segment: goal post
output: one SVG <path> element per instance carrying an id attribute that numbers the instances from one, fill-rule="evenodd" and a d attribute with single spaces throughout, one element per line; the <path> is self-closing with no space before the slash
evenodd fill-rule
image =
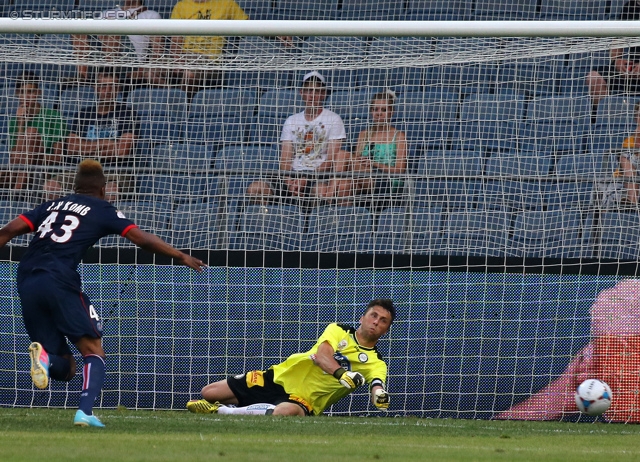
<path id="1" fill-rule="evenodd" d="M 99 100 L 95 79 L 77 76 L 80 68 L 113 68 L 128 79 L 134 70 L 158 70 L 163 78 L 177 70 L 214 71 L 217 83 L 194 88 L 167 79 L 160 84 L 134 86 L 124 77 L 118 102 L 132 111 L 127 126 L 137 141 L 127 159 L 105 160 L 106 172 L 116 186 L 109 199 L 140 226 L 203 258 L 211 267 L 199 275 L 138 251 L 121 237 L 103 238 L 79 266 L 85 289 L 104 322 L 107 379 L 100 406 L 145 409 L 181 409 L 206 383 L 251 369 L 263 369 L 311 346 L 328 322 L 357 324 L 365 305 L 373 298 L 393 298 L 399 316 L 378 349 L 389 365 L 390 416 L 485 418 L 586 418 L 556 398 L 571 396 L 577 375 L 571 367 L 591 353 L 588 372 L 609 383 L 620 400 L 610 415 L 614 421 L 639 421 L 630 377 L 612 373 L 611 364 L 640 369 L 634 344 L 621 341 L 636 335 L 637 260 L 640 255 L 640 214 L 632 193 L 636 179 L 624 162 L 634 163 L 640 89 L 625 83 L 596 99 L 586 77 L 595 71 L 606 78 L 613 48 L 633 63 L 640 43 L 639 21 L 221 21 L 65 19 L 63 12 L 56 19 L 0 18 L 0 155 L 2 217 L 5 222 L 53 194 L 69 192 L 74 166 L 83 154 L 32 164 L 15 163 L 11 127 L 21 99 L 15 84 L 25 70 L 34 73 L 42 106 L 57 112 L 69 131 L 79 129 L 78 112 Z M 346 129 L 342 147 L 353 159 L 364 151 L 360 134 L 374 130 L 373 95 L 393 95 L 391 124 L 406 138 L 406 165 L 402 172 L 345 170 L 334 177 L 356 183 L 364 178 L 395 185 L 393 197 L 379 202 L 373 193 L 311 203 L 258 201 L 247 193 L 252 184 L 280 176 L 280 139 L 285 119 L 304 108 L 299 90 L 304 74 L 319 71 L 329 88 L 323 106 L 339 115 Z M 0 251 L 0 405 L 76 407 L 79 377 L 67 385 L 54 383 L 48 391 L 34 390 L 29 379 L 27 339 L 14 280 L 16 267 L 28 241 L 23 237 Z M 139 61 L 126 53 L 105 51 L 97 39 L 102 36 L 150 35 L 169 38 L 158 54 Z M 192 54 L 179 60 L 170 49 L 173 36 L 223 36 L 227 44 L 216 60 Z M 334 415 L 363 415 L 373 412 L 365 389 L 329 409 Z M 74 34 L 95 36 L 86 49 L 78 50 Z M 29 188 L 15 189 L 12 182 L 23 173 L 32 179 Z M 314 177 L 319 184 L 333 178 L 329 172 Z"/>

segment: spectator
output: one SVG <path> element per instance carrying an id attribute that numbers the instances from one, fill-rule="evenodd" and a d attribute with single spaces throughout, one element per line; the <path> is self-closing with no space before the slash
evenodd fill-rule
<path id="1" fill-rule="evenodd" d="M 62 178 L 58 175 L 53 175 L 46 179 L 43 185 L 43 194 L 42 201 L 45 202 L 57 199 L 65 195 L 66 195 L 64 186 Z"/>
<path id="2" fill-rule="evenodd" d="M 623 146 L 624 151 L 620 154 L 620 173 L 623 178 L 630 181 L 624 183 L 623 187 L 626 194 L 626 199 L 629 204 L 637 204 L 640 192 L 640 185 L 636 182 L 638 169 L 640 166 L 640 158 L 637 153 L 640 149 L 640 101 L 634 105 L 634 113 L 637 124 L 636 130 L 634 134 L 626 138 L 623 142 Z"/>
<path id="3" fill-rule="evenodd" d="M 285 121 L 281 137 L 281 147 L 280 170 L 286 172 L 294 172 L 294 176 L 279 177 L 271 182 L 257 181 L 250 184 L 246 194 L 261 203 L 270 197 L 285 197 L 308 198 L 312 197 L 329 198 L 336 196 L 336 182 L 332 181 L 315 182 L 315 172 L 341 172 L 346 169 L 348 153 L 341 149 L 342 141 L 346 136 L 344 125 L 339 115 L 323 107 L 327 95 L 326 80 L 320 73 L 314 71 L 306 74 L 303 78 L 300 94 L 306 108 L 302 112 L 292 115 Z"/>
<path id="4" fill-rule="evenodd" d="M 179 0 L 172 10 L 171 19 L 243 20 L 247 21 L 248 17 L 239 5 L 233 0 Z M 178 36 L 172 37 L 171 46 L 171 54 L 178 57 L 178 62 L 184 64 L 191 61 L 216 60 L 221 56 L 225 43 L 225 38 L 218 36 Z M 191 94 L 195 94 L 200 89 L 204 87 L 217 86 L 221 83 L 218 71 L 208 70 L 180 69 L 174 76 L 174 80 L 181 84 L 184 90 Z"/>
<path id="5" fill-rule="evenodd" d="M 118 181 L 117 177 L 111 178 L 113 179 L 108 179 L 105 188 L 105 200 L 113 204 L 117 203 L 119 201 L 120 197 L 119 181 Z"/>
<path id="6" fill-rule="evenodd" d="M 68 153 L 76 156 L 100 158 L 108 162 L 120 159 L 129 165 L 134 151 L 135 140 L 136 120 L 132 111 L 128 106 L 117 101 L 120 87 L 119 80 L 112 70 L 104 68 L 96 71 L 95 76 L 95 87 L 98 101 L 95 106 L 85 107 L 80 110 L 72 123 L 67 143 Z"/>
<path id="7" fill-rule="evenodd" d="M 119 57 L 128 57 L 142 63 L 146 62 L 153 58 L 162 57 L 164 46 L 164 38 L 160 36 L 132 35 L 128 36 L 99 36 L 100 47 L 102 52 L 106 55 L 107 59 L 113 59 Z M 121 6 L 117 6 L 112 10 L 105 11 L 102 16 L 106 19 L 161 19 L 160 13 L 146 8 L 143 0 L 124 0 Z M 126 76 L 126 82 L 134 86 L 151 84 L 152 85 L 166 85 L 166 77 L 163 69 L 140 68 L 132 69 Z M 81 54 L 89 52 L 91 48 L 88 36 L 84 35 L 75 35 L 74 40 L 74 46 Z M 89 78 L 87 66 L 80 66 L 79 71 L 80 76 L 85 80 Z"/>
<path id="8" fill-rule="evenodd" d="M 67 134 L 67 128 L 66 124 L 58 112 L 44 107 L 40 102 L 41 94 L 38 75 L 30 71 L 25 71 L 16 81 L 15 91 L 19 104 L 15 117 L 10 121 L 8 129 L 10 151 L 9 158 L 11 167 L 18 167 L 22 169 L 37 165 L 48 165 L 60 163 L 62 158 L 63 141 Z M 16 189 L 28 189 L 35 179 L 25 171 L 16 171 L 15 177 L 11 179 L 11 186 Z"/>
<path id="9" fill-rule="evenodd" d="M 610 54 L 611 60 L 610 65 L 592 70 L 587 76 L 586 83 L 595 107 L 602 98 L 610 95 L 625 94 L 640 94 L 640 47 L 632 47 L 627 49 L 611 49 Z M 640 2 L 636 0 L 629 0 L 623 6 L 618 20 L 640 20 Z"/>
<path id="10" fill-rule="evenodd" d="M 375 94 L 372 99 L 370 109 L 370 117 L 371 127 L 359 133 L 355 154 L 350 161 L 351 169 L 355 172 L 367 172 L 375 175 L 371 177 L 355 177 L 351 179 L 336 179 L 336 195 L 340 196 L 355 195 L 363 195 L 371 197 L 371 205 L 373 209 L 378 210 L 391 205 L 393 196 L 403 187 L 403 180 L 380 175 L 389 174 L 402 174 L 406 172 L 407 160 L 407 146 L 405 133 L 397 129 L 391 124 L 396 96 L 392 89 Z"/>

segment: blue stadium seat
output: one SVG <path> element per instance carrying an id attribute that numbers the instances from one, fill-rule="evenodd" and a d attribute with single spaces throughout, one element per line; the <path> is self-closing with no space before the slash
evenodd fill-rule
<path id="1" fill-rule="evenodd" d="M 606 0 L 542 0 L 540 6 L 540 19 L 547 20 L 575 21 L 596 20 L 603 20 L 608 19 L 609 7 L 611 2 Z"/>
<path id="2" fill-rule="evenodd" d="M 155 11 L 159 13 L 163 19 L 170 19 L 172 10 L 176 3 L 176 0 L 144 0 L 146 6 L 151 10 Z"/>
<path id="3" fill-rule="evenodd" d="M 640 256 L 640 215 L 636 212 L 631 213 L 627 212 L 606 212 L 601 214 L 597 225 L 597 229 L 600 233 L 600 257 L 604 259 L 627 260 L 632 260 L 636 261 Z"/>
<path id="4" fill-rule="evenodd" d="M 389 207 L 381 212 L 377 220 L 374 230 L 374 251 L 380 253 L 403 253 L 407 240 L 407 230 L 410 216 L 407 209 L 403 207 Z"/>
<path id="5" fill-rule="evenodd" d="M 78 8 L 82 11 L 101 12 L 113 9 L 115 5 L 112 1 L 108 0 L 77 0 Z"/>
<path id="6" fill-rule="evenodd" d="M 442 215 L 442 207 L 438 205 L 432 205 L 427 207 L 414 207 L 411 212 L 409 227 L 410 242 L 407 242 L 406 253 L 417 254 L 437 254 L 442 252 L 442 243 L 441 234 L 443 218 Z"/>
<path id="7" fill-rule="evenodd" d="M 250 205 L 240 214 L 238 230 L 230 237 L 231 249 L 254 250 L 301 251 L 304 238 L 304 216 L 298 207 L 290 205 Z"/>
<path id="8" fill-rule="evenodd" d="M 272 0 L 238 0 L 238 4 L 249 17 L 250 20 L 269 20 L 274 19 L 274 12 Z"/>
<path id="9" fill-rule="evenodd" d="M 328 20 L 337 19 L 338 15 L 338 0 L 278 0 L 276 8 L 274 12 L 274 19 L 285 20 Z"/>
<path id="10" fill-rule="evenodd" d="M 138 128 L 138 135 L 141 140 L 149 140 L 153 145 L 167 142 L 176 142 L 182 139 L 181 125 L 176 123 L 166 116 L 154 116 L 140 120 Z"/>
<path id="11" fill-rule="evenodd" d="M 515 149 L 517 145 L 516 129 L 522 124 L 524 108 L 523 101 L 516 96 L 502 95 L 489 95 L 483 94 L 471 96 L 461 103 L 460 120 L 460 147 L 464 149 L 480 149 L 484 151 L 503 151 Z"/>
<path id="12" fill-rule="evenodd" d="M 566 153 L 572 155 L 578 154 L 583 151 L 585 136 L 590 127 L 591 119 L 591 99 L 586 95 L 582 97 L 559 97 L 537 98 L 528 103 L 526 121 L 520 133 L 520 146 L 522 150 L 533 152 L 544 155 Z"/>
<path id="13" fill-rule="evenodd" d="M 520 154 L 512 152 L 511 153 L 493 154 L 487 161 L 485 171 L 487 177 L 483 197 L 485 204 L 519 210 L 524 209 L 538 209 L 544 206 L 548 191 L 551 187 L 551 172 L 553 157 L 538 155 L 534 153 L 524 153 Z"/>
<path id="14" fill-rule="evenodd" d="M 257 88 L 261 90 L 269 90 L 291 86 L 294 72 L 289 70 L 280 70 L 246 71 L 229 71 L 225 73 L 226 79 L 225 86 L 229 87 L 252 88 Z M 238 42 L 235 52 L 239 60 L 245 57 L 253 62 L 258 57 L 263 57 L 267 60 L 289 59 L 299 51 L 297 47 L 294 48 L 286 47 L 276 38 L 254 37 L 241 37 Z"/>
<path id="15" fill-rule="evenodd" d="M 461 0 L 454 0 L 450 1 L 444 0 L 407 0 L 405 11 L 402 19 L 410 21 L 455 21 L 468 20 L 470 11 L 469 3 Z"/>
<path id="16" fill-rule="evenodd" d="M 427 207 L 434 203 L 445 204 L 447 209 L 454 209 L 475 207 L 480 198 L 482 181 L 483 161 L 481 153 L 477 151 L 428 151 L 420 160 L 418 167 L 418 175 L 422 178 L 415 181 L 414 205 L 418 207 Z"/>
<path id="17" fill-rule="evenodd" d="M 632 96 L 621 95 L 617 96 L 609 96 L 601 99 L 598 105 L 594 130 L 612 133 L 617 129 L 621 127 L 626 127 L 629 132 L 633 131 L 637 125 L 634 113 L 634 107 L 636 103 L 640 102 L 640 96 Z"/>
<path id="18" fill-rule="evenodd" d="M 149 117 L 162 118 L 176 122 L 183 120 L 187 112 L 187 104 L 188 98 L 187 93 L 182 90 L 175 88 L 140 88 L 134 90 L 128 95 L 127 102 L 137 114 L 138 118 L 142 120 Z"/>
<path id="19" fill-rule="evenodd" d="M 3 227 L 5 225 L 14 219 L 20 214 L 33 208 L 33 205 L 27 202 L 20 200 L 0 200 L 0 221 Z M 29 234 L 18 236 L 12 239 L 7 245 L 12 246 L 27 246 L 33 235 Z M 0 190 L 4 199 L 5 197 L 4 190 Z M 14 190 L 9 190 L 10 195 Z"/>
<path id="20" fill-rule="evenodd" d="M 38 52 L 47 57 L 51 62 L 43 62 L 40 74 L 43 80 L 57 83 L 67 81 L 76 77 L 76 66 L 72 64 L 62 64 L 62 60 L 68 60 L 73 58 L 73 45 L 71 35 L 67 34 L 43 34 L 38 42 Z M 65 12 L 74 9 L 70 8 Z"/>
<path id="21" fill-rule="evenodd" d="M 516 215 L 513 228 L 513 236 L 509 245 L 509 256 L 523 257 L 576 258 L 592 256 L 591 247 L 583 245 L 582 234 L 583 227 L 582 220 L 582 212 L 575 209 L 568 210 L 534 211 L 521 211 Z"/>
<path id="22" fill-rule="evenodd" d="M 608 128 L 592 129 L 591 133 L 588 134 L 586 144 L 588 153 L 599 154 L 615 151 L 620 151 L 622 148 L 624 140 L 633 132 L 626 126 L 613 126 Z"/>
<path id="23" fill-rule="evenodd" d="M 15 0 L 7 2 L 12 4 L 8 6 L 8 11 L 16 11 L 33 10 L 45 12 L 49 12 L 55 10 L 62 12 L 74 10 L 75 0 L 47 0 L 47 2 L 43 2 L 39 0 Z M 80 0 L 81 2 L 87 0 Z"/>
<path id="24" fill-rule="evenodd" d="M 167 230 L 168 216 L 170 209 L 170 204 L 161 200 L 156 201 L 124 202 L 118 205 L 118 209 L 129 219 L 137 225 L 143 230 L 157 235 L 164 239 L 167 239 Z M 135 248 L 135 245 L 128 240 L 118 235 L 111 235 L 101 238 L 97 245 L 104 248 L 120 247 L 121 248 Z"/>
<path id="25" fill-rule="evenodd" d="M 142 175 L 139 180 L 138 190 L 142 199 L 150 201 L 153 200 L 160 200 L 171 203 L 177 204 L 191 202 L 203 202 L 207 196 L 208 178 L 203 175 L 191 175 L 187 176 L 169 175 Z"/>
<path id="26" fill-rule="evenodd" d="M 560 57 L 527 58 L 509 61 L 502 64 L 498 73 L 497 84 L 500 91 L 509 91 L 529 97 L 548 96 L 558 93 L 560 79 L 565 75 L 564 56 Z"/>
<path id="27" fill-rule="evenodd" d="M 212 168 L 213 159 L 215 154 L 212 150 L 203 145 L 191 143 L 177 143 L 175 144 L 164 144 L 155 146 L 152 153 L 152 167 L 157 170 L 162 170 L 197 173 L 205 173 Z"/>
<path id="28" fill-rule="evenodd" d="M 268 91 L 262 95 L 259 102 L 257 115 L 252 122 L 248 137 L 250 142 L 255 143 L 270 143 L 279 142 L 283 124 L 287 117 L 302 110 L 303 105 L 298 91 L 293 89 L 278 89 Z"/>
<path id="29" fill-rule="evenodd" d="M 342 62 L 346 63 L 350 61 L 361 62 L 365 59 L 366 41 L 357 37 L 328 37 L 314 36 L 305 41 L 302 46 L 301 53 L 308 59 L 323 59 L 331 55 L 335 60 L 338 55 Z M 327 86 L 332 89 L 347 89 L 359 86 L 359 72 L 351 69 L 339 69 L 328 69 L 321 72 L 327 81 Z M 308 71 L 298 71 L 296 74 L 294 84 L 299 85 L 303 76 Z"/>
<path id="30" fill-rule="evenodd" d="M 190 203 L 180 205 L 171 215 L 169 226 L 169 230 L 170 242 L 176 247 L 182 249 L 207 249 L 212 250 L 218 248 L 220 236 L 220 217 L 218 207 L 218 201 L 204 203 Z"/>
<path id="31" fill-rule="evenodd" d="M 72 121 L 79 110 L 95 103 L 97 99 L 95 90 L 93 86 L 85 86 L 84 85 L 70 88 L 63 91 L 60 96 L 60 106 L 59 111 L 63 117 L 68 121 Z"/>
<path id="32" fill-rule="evenodd" d="M 577 95 L 579 96 L 588 94 L 585 78 L 590 71 L 608 66 L 610 62 L 610 50 L 605 50 L 596 52 L 570 53 L 567 58 L 565 76 L 559 81 L 559 86 L 560 92 L 564 95 Z"/>
<path id="33" fill-rule="evenodd" d="M 0 114 L 4 116 L 8 120 L 14 117 L 16 112 L 19 105 L 19 101 L 15 93 L 15 89 L 12 83 L 10 86 L 0 86 Z M 6 136 L 6 131 L 1 135 Z"/>
<path id="34" fill-rule="evenodd" d="M 459 107 L 456 93 L 442 91 L 437 93 L 425 92 L 412 92 L 403 94 L 396 103 L 394 118 L 394 122 L 399 129 L 405 131 L 408 143 L 417 145 L 425 149 L 433 149 L 449 146 L 453 139 L 457 138 L 456 128 L 458 128 L 457 115 Z"/>
<path id="35" fill-rule="evenodd" d="M 526 1 L 519 1 L 515 2 L 511 0 L 476 0 L 473 5 L 473 18 L 477 20 L 527 20 L 538 19 L 536 10 L 537 6 L 536 2 Z"/>
<path id="36" fill-rule="evenodd" d="M 403 14 L 403 2 L 399 2 L 394 0 L 343 0 L 340 13 L 340 19 L 345 20 L 372 20 L 391 21 L 398 20 Z"/>
<path id="37" fill-rule="evenodd" d="M 593 189 L 594 182 L 613 177 L 615 166 L 609 165 L 606 169 L 603 161 L 607 156 L 600 153 L 589 153 L 584 154 L 563 156 L 556 162 L 555 173 L 556 181 L 552 182 L 548 193 L 547 204 L 550 209 L 567 209 L 576 208 L 587 211 L 592 201 Z"/>
<path id="38" fill-rule="evenodd" d="M 269 176 L 279 171 L 279 147 L 275 145 L 230 145 L 226 146 L 218 152 L 215 161 L 215 169 L 219 176 L 232 175 Z"/>
<path id="39" fill-rule="evenodd" d="M 468 210 L 449 213 L 444 225 L 442 241 L 442 249 L 449 255 L 482 256 L 501 257 L 506 255 L 507 239 L 507 233 L 510 223 L 510 215 L 503 210 L 479 209 L 477 210 Z"/>
<path id="40" fill-rule="evenodd" d="M 347 141 L 351 146 L 355 148 L 360 131 L 368 128 L 367 122 L 369 118 L 369 114 L 370 104 L 373 92 L 369 90 L 339 90 L 333 91 L 329 97 L 325 106 L 340 115 L 344 123 L 347 136 Z"/>
<path id="41" fill-rule="evenodd" d="M 373 229 L 372 216 L 369 210 L 361 207 L 341 206 L 325 206 L 314 209 L 309 215 L 309 229 L 306 246 L 308 251 L 329 252 L 369 252 L 372 248 L 372 235 Z"/>

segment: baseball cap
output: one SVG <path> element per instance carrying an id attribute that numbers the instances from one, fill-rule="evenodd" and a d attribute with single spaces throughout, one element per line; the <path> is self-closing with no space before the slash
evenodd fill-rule
<path id="1" fill-rule="evenodd" d="M 314 78 L 320 82 L 324 85 L 326 85 L 326 81 L 325 79 L 319 72 L 315 71 L 311 71 L 303 76 L 302 82 L 303 84 L 309 80 Z"/>

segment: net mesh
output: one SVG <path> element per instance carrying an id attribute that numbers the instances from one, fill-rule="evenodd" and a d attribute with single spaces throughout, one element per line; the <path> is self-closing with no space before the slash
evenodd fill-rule
<path id="1" fill-rule="evenodd" d="M 104 163 L 112 185 L 107 198 L 139 225 L 182 249 L 220 251 L 227 262 L 198 276 L 176 267 L 100 262 L 108 248 L 133 249 L 126 239 L 108 236 L 98 243 L 98 263 L 81 265 L 85 289 L 106 322 L 105 348 L 110 356 L 106 385 L 100 404 L 105 407 L 180 408 L 207 383 L 251 368 L 264 368 L 310 346 L 328 322 L 358 323 L 362 307 L 373 297 L 392 297 L 398 305 L 400 317 L 379 350 L 389 362 L 393 414 L 492 418 L 561 377 L 591 340 L 590 309 L 601 291 L 616 287 L 640 252 L 640 220 L 635 197 L 635 140 L 639 95 L 630 71 L 615 74 L 615 56 L 633 65 L 637 38 L 563 38 L 227 37 L 222 55 L 172 54 L 180 39 L 163 37 L 159 49 L 141 58 L 124 38 L 59 35 L 0 35 L 0 126 L 1 210 L 3 223 L 48 198 L 70 191 L 74 167 L 87 154 L 64 145 L 61 157 L 16 155 L 15 117 L 25 98 L 15 87 L 25 70 L 34 73 L 42 107 L 58 113 L 68 132 L 87 137 L 89 128 L 77 122 L 79 112 L 105 98 L 94 77 L 95 69 L 109 67 L 121 81 L 116 101 L 123 106 L 120 133 L 133 133 L 134 142 L 124 156 L 93 152 Z M 301 201 L 259 200 L 247 193 L 253 184 L 287 175 L 280 172 L 281 136 L 284 120 L 305 108 L 299 89 L 304 74 L 318 70 L 328 82 L 324 106 L 341 117 L 346 131 L 342 146 L 355 164 L 361 154 L 360 133 L 377 129 L 372 113 L 372 97 L 394 91 L 392 124 L 406 137 L 406 163 L 401 171 L 348 169 L 334 176 L 352 186 L 364 180 L 395 185 L 392 189 Z M 241 6 L 251 19 L 581 19 L 615 19 L 625 12 L 620 2 L 351 2 L 242 2 Z M 3 406 L 76 406 L 78 381 L 43 392 L 33 390 L 29 379 L 27 346 L 14 279 L 15 263 L 1 267 L 0 322 L 0 387 Z M 405 257 L 406 264 L 374 259 L 366 268 L 344 268 L 337 257 L 332 267 L 321 261 L 325 254 Z M 54 11 L 100 13 L 114 6 L 105 2 L 58 2 Z M 340 414 L 369 412 L 367 394 L 359 392 L 330 410 Z M 3 7 L 5 16 L 40 14 L 42 6 L 16 0 Z M 555 400 L 544 400 L 543 416 L 575 418 L 577 409 L 559 406 Z M 148 1 L 146 5 L 168 19 L 174 2 Z M 608 261 L 619 264 L 610 276 L 586 276 Z M 598 94 L 590 74 L 595 71 L 610 85 L 607 94 Z M 27 238 L 12 240 L 9 256 L 16 260 Z M 527 414 L 511 414 L 514 418 L 540 416 L 540 409 L 527 408 Z M 313 177 L 320 185 L 334 178 L 326 171 Z M 577 374 L 561 389 L 569 396 Z M 616 420 L 637 416 L 616 409 Z M 521 267 L 520 274 L 507 274 L 511 264 Z M 186 69 L 201 80 L 185 81 Z"/>

